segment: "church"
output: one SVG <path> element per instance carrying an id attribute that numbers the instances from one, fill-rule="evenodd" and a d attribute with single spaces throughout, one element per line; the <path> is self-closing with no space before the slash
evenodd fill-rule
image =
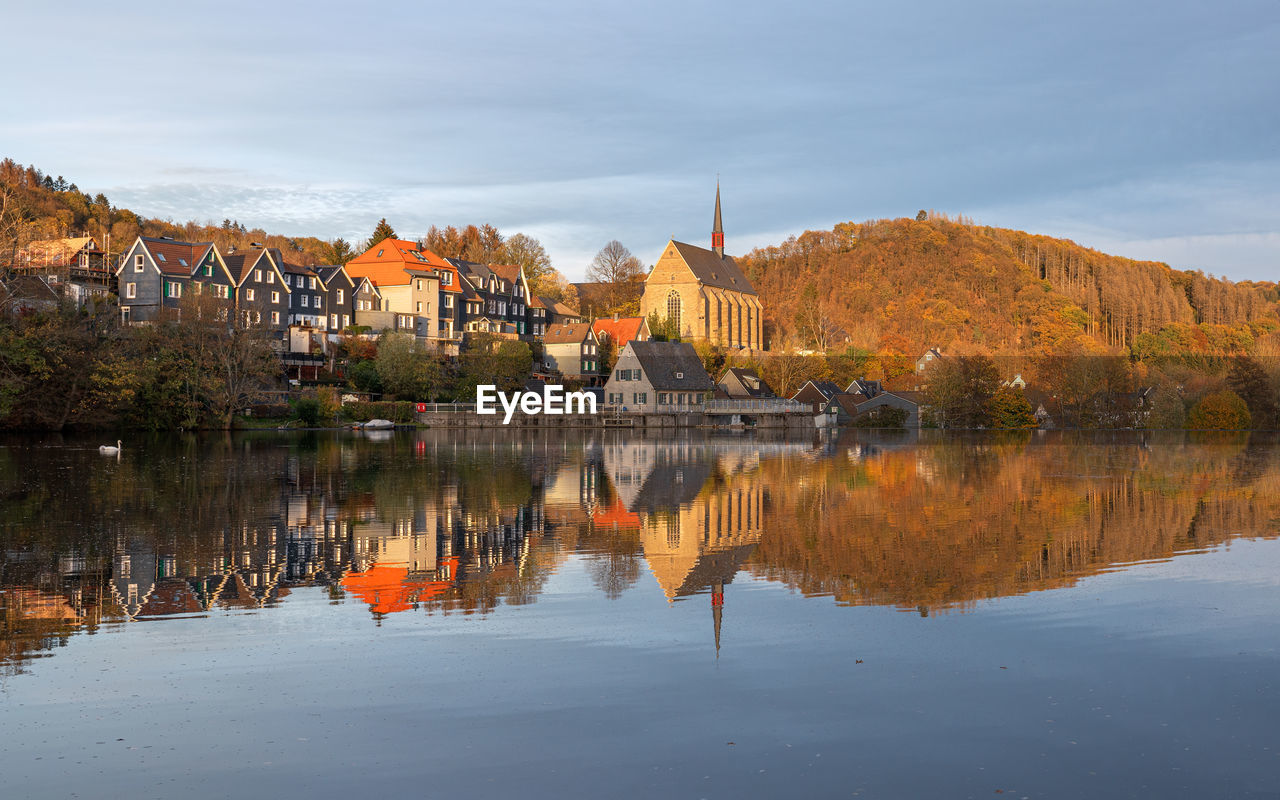
<path id="1" fill-rule="evenodd" d="M 671 239 L 646 280 L 640 311 L 643 317 L 656 312 L 659 318 L 674 321 L 683 341 L 706 341 L 730 348 L 763 350 L 762 305 L 754 288 L 732 258 L 725 255 L 719 186 L 717 186 L 711 250 Z"/>

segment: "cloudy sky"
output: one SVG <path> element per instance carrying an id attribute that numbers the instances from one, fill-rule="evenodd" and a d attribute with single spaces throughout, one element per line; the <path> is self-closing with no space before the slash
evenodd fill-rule
<path id="1" fill-rule="evenodd" d="M 922 208 L 969 216 L 982 223 L 1063 236 L 1105 251 L 1243 279 L 1280 279 L 1280 2 L 1012 2 L 791 3 L 386 2 L 198 2 L 28 3 L 2 12 L 8 35 L 0 52 L 0 153 L 67 179 L 147 216 L 220 221 L 225 216 L 278 233 L 361 239 L 384 215 L 403 237 L 423 233 L 429 226 L 486 222 L 539 237 L 563 272 L 579 277 L 595 251 L 615 237 L 651 264 L 668 237 L 708 244 L 717 174 L 723 186 L 727 247 L 734 253 L 844 221 L 910 215 Z"/>

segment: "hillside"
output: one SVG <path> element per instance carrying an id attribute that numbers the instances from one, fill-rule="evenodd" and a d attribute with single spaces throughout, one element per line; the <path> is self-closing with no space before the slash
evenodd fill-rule
<path id="1" fill-rule="evenodd" d="M 767 336 L 774 350 L 787 344 L 820 349 L 843 349 L 848 346 L 882 353 L 917 354 L 930 346 L 993 354 L 1030 354 L 1079 351 L 1157 355 L 1165 353 L 1280 354 L 1280 291 L 1274 283 L 1231 282 L 1148 262 L 1107 255 L 1065 240 L 930 216 L 925 219 L 900 219 L 840 224 L 830 231 L 807 232 L 778 246 L 754 250 L 739 260 L 765 301 Z"/>
<path id="2" fill-rule="evenodd" d="M 33 241 L 85 235 L 92 236 L 113 255 L 117 255 L 139 235 L 168 236 L 187 241 L 213 241 L 224 251 L 232 247 L 243 248 L 254 242 L 280 249 L 290 261 L 306 265 L 345 261 L 341 251 L 335 253 L 334 244 L 314 237 L 293 237 L 271 234 L 261 229 L 249 229 L 233 219 L 225 219 L 220 223 L 176 222 L 143 217 L 129 209 L 114 207 L 103 193 L 92 195 L 81 191 L 75 184 L 6 158 L 0 161 L 0 266 L 10 263 L 16 251 Z"/>

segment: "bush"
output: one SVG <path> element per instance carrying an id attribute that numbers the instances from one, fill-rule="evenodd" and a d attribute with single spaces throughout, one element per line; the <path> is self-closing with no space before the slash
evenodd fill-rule
<path id="1" fill-rule="evenodd" d="M 364 422 L 374 419 L 386 419 L 399 424 L 408 424 L 414 422 L 414 414 L 415 402 L 351 402 L 343 406 L 343 411 L 346 417 L 353 421 Z"/>
<path id="2" fill-rule="evenodd" d="M 908 413 L 905 409 L 887 406 L 881 406 L 860 415 L 850 422 L 851 427 L 868 428 L 894 428 L 899 429 L 904 428 Z"/>
<path id="3" fill-rule="evenodd" d="M 1188 427 L 1194 429 L 1238 430 L 1250 428 L 1252 421 L 1245 401 L 1232 391 L 1225 390 L 1209 394 L 1193 407 L 1188 418 Z"/>
<path id="4" fill-rule="evenodd" d="M 318 427 L 320 423 L 321 411 L 321 405 L 318 399 L 313 397 L 304 397 L 297 400 L 294 405 L 294 413 L 302 424 L 307 427 Z"/>

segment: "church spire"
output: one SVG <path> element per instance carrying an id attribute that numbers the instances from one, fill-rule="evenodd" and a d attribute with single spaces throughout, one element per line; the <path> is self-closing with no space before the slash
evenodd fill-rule
<path id="1" fill-rule="evenodd" d="M 722 258 L 724 257 L 724 236 L 722 223 L 720 193 L 719 181 L 717 181 L 714 221 L 712 236 L 712 249 L 716 254 Z"/>
<path id="2" fill-rule="evenodd" d="M 724 586 L 723 582 L 718 580 L 713 584 L 711 598 L 713 619 L 716 659 L 718 660 L 720 649 L 721 633 L 724 599 Z"/>

